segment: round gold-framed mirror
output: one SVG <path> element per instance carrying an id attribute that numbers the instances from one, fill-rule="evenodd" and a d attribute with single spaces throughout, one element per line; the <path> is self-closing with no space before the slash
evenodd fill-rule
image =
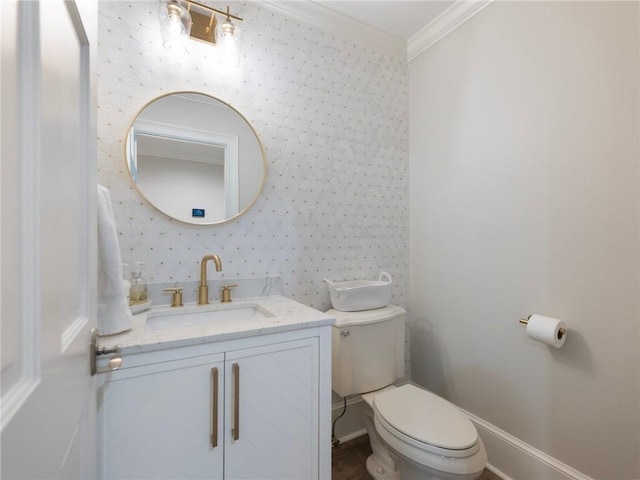
<path id="1" fill-rule="evenodd" d="M 215 225 L 237 218 L 253 205 L 262 190 L 266 176 L 266 159 L 263 146 L 254 128 L 238 110 L 220 99 L 200 92 L 182 91 L 165 94 L 153 99 L 139 111 L 128 129 L 125 144 L 125 159 L 130 179 L 142 197 L 158 211 L 180 222 L 198 225 Z"/>

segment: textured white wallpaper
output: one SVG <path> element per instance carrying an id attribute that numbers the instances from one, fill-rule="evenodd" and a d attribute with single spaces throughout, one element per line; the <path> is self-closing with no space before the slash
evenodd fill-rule
<path id="1" fill-rule="evenodd" d="M 98 113 L 99 152 L 98 181 L 111 190 L 125 264 L 144 260 L 148 282 L 190 282 L 198 279 L 201 256 L 216 252 L 223 260 L 223 272 L 209 277 L 239 278 L 281 276 L 283 294 L 323 311 L 331 306 L 323 277 L 333 280 L 376 279 L 381 269 L 389 272 L 394 280 L 392 303 L 406 307 L 408 277 L 408 71 L 406 61 L 383 54 L 370 47 L 296 20 L 258 2 L 232 3 L 232 10 L 246 20 L 240 24 L 243 51 L 240 69 L 230 73 L 218 65 L 215 48 L 190 40 L 188 53 L 174 59 L 162 47 L 157 14 L 158 2 L 100 2 Z M 191 226 L 170 220 L 146 204 L 131 186 L 123 157 L 125 133 L 139 109 L 155 97 L 179 89 L 201 91 L 234 105 L 253 125 L 265 147 L 268 169 L 265 187 L 255 205 L 240 218 L 219 226 Z M 216 9 L 225 7 L 211 2 Z"/>

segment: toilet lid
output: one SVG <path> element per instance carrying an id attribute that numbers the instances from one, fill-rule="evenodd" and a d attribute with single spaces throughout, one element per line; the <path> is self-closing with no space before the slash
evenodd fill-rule
<path id="1" fill-rule="evenodd" d="M 393 428 L 405 435 L 423 443 L 450 450 L 461 450 L 470 448 L 477 443 L 477 432 L 471 421 L 460 412 L 458 408 L 449 402 L 427 391 L 411 385 L 404 386 L 375 395 L 373 401 L 375 411 Z"/>

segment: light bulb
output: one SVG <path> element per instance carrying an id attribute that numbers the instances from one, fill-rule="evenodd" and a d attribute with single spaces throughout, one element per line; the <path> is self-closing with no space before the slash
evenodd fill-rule
<path id="1" fill-rule="evenodd" d="M 170 13 L 169 18 L 168 30 L 172 36 L 177 36 L 184 35 L 184 27 L 180 21 L 180 17 Z"/>
<path id="2" fill-rule="evenodd" d="M 224 23 L 221 25 L 218 37 L 219 56 L 219 60 L 222 65 L 230 67 L 236 67 L 239 65 L 240 55 L 240 48 L 235 33 L 235 27 L 228 16 Z"/>
<path id="3" fill-rule="evenodd" d="M 184 51 L 186 48 L 186 40 L 188 39 L 191 27 L 191 17 L 187 9 L 181 6 L 176 0 L 169 1 L 171 2 L 161 4 L 159 15 L 164 47 L 169 50 L 176 51 Z"/>

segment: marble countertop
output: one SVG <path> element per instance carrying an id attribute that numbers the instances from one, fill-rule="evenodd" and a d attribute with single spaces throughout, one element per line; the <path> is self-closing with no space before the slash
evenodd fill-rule
<path id="1" fill-rule="evenodd" d="M 333 317 L 290 299 L 279 295 L 266 296 L 234 299 L 232 303 L 223 304 L 216 302 L 202 306 L 191 304 L 175 308 L 165 306 L 153 308 L 133 316 L 132 329 L 119 334 L 99 337 L 99 345 L 122 345 L 122 354 L 138 353 L 211 343 L 315 327 L 333 324 L 335 321 Z M 271 316 L 230 321 L 216 321 L 204 324 L 184 325 L 177 321 L 175 326 L 154 328 L 146 321 L 150 317 L 162 317 L 211 311 L 223 309 L 241 309 L 253 306 L 267 312 Z"/>

